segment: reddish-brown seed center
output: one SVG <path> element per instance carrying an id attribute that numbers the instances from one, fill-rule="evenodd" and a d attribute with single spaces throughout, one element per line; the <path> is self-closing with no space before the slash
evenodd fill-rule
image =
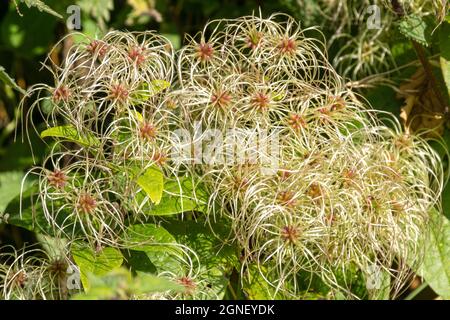
<path id="1" fill-rule="evenodd" d="M 130 59 L 138 65 L 138 66 L 145 62 L 146 58 L 144 53 L 144 49 L 143 49 L 139 47 L 134 47 L 130 49 L 129 54 L 128 54 Z"/>
<path id="2" fill-rule="evenodd" d="M 308 190 L 308 194 L 311 198 L 315 199 L 320 197 L 322 195 L 322 191 L 320 185 L 316 183 L 312 183 Z"/>
<path id="3" fill-rule="evenodd" d="M 335 101 L 332 101 L 330 109 L 331 112 L 343 110 L 345 107 L 345 100 L 340 97 L 334 97 L 333 100 Z"/>
<path id="4" fill-rule="evenodd" d="M 220 91 L 212 95 L 211 99 L 211 103 L 221 108 L 226 108 L 224 107 L 228 106 L 231 101 L 231 96 L 225 91 Z"/>
<path id="5" fill-rule="evenodd" d="M 289 207 L 293 207 L 297 204 L 297 200 L 295 198 L 295 193 L 291 191 L 282 191 L 278 194 L 277 198 L 280 203 L 284 205 Z"/>
<path id="6" fill-rule="evenodd" d="M 62 170 L 55 170 L 55 171 L 50 173 L 48 176 L 48 178 L 49 184 L 59 189 L 61 189 L 65 187 L 67 181 L 67 177 Z"/>
<path id="7" fill-rule="evenodd" d="M 50 272 L 56 275 L 64 275 L 66 272 L 67 268 L 67 264 L 64 260 L 60 259 L 55 259 L 57 260 L 52 261 L 48 269 Z"/>
<path id="8" fill-rule="evenodd" d="M 268 108 L 270 103 L 270 99 L 269 96 L 264 93 L 260 92 L 258 92 L 252 97 L 251 102 L 259 111 L 263 111 L 267 109 Z"/>
<path id="9" fill-rule="evenodd" d="M 112 86 L 110 92 L 110 96 L 114 99 L 118 100 L 122 102 L 126 101 L 129 95 L 129 91 L 122 85 L 121 84 L 117 84 Z"/>
<path id="10" fill-rule="evenodd" d="M 200 61 L 204 62 L 209 61 L 212 57 L 214 53 L 214 49 L 212 45 L 209 43 L 199 43 L 197 49 L 197 56 Z"/>
<path id="11" fill-rule="evenodd" d="M 67 101 L 70 96 L 70 92 L 68 88 L 66 86 L 62 85 L 61 86 L 55 89 L 53 93 L 53 101 L 57 103 L 61 102 L 59 101 L 63 101 L 67 102 Z"/>
<path id="12" fill-rule="evenodd" d="M 343 177 L 347 179 L 353 179 L 355 175 L 355 171 L 352 169 L 345 168 L 343 172 Z"/>
<path id="13" fill-rule="evenodd" d="M 140 128 L 139 131 L 141 138 L 149 140 L 153 140 L 156 136 L 157 132 L 157 130 L 155 126 L 149 123 L 143 123 Z"/>
<path id="14" fill-rule="evenodd" d="M 184 276 L 184 277 L 179 278 L 177 282 L 184 286 L 186 295 L 187 294 L 191 294 L 195 291 L 196 287 L 196 283 L 191 279 L 187 277 Z"/>
<path id="15" fill-rule="evenodd" d="M 107 45 L 104 43 L 97 40 L 93 40 L 95 41 L 91 41 L 89 45 L 86 48 L 87 51 L 93 55 L 97 52 L 100 57 L 103 57 L 106 53 L 107 49 Z"/>
<path id="16" fill-rule="evenodd" d="M 319 113 L 323 114 L 324 115 L 329 115 L 330 111 L 328 108 L 324 107 L 318 109 Z"/>
<path id="17" fill-rule="evenodd" d="M 16 283 L 19 287 L 24 288 L 27 280 L 28 278 L 27 274 L 23 271 L 20 271 L 13 275 L 13 279 L 14 283 Z"/>
<path id="18" fill-rule="evenodd" d="M 281 230 L 281 236 L 283 240 L 287 242 L 294 243 L 298 240 L 299 236 L 299 229 L 293 226 L 284 226 Z"/>
<path id="19" fill-rule="evenodd" d="M 330 123 L 330 109 L 327 107 L 321 107 L 323 108 L 319 108 L 318 111 L 320 115 L 320 121 L 322 124 L 326 124 Z"/>
<path id="20" fill-rule="evenodd" d="M 296 41 L 293 39 L 287 38 L 285 38 L 281 40 L 278 47 L 281 53 L 291 55 L 295 53 L 296 47 Z"/>
<path id="21" fill-rule="evenodd" d="M 278 171 L 278 175 L 282 181 L 287 180 L 292 174 L 292 172 L 290 170 L 283 168 Z"/>
<path id="22" fill-rule="evenodd" d="M 288 123 L 295 131 L 299 131 L 301 129 L 306 127 L 306 122 L 302 116 L 298 114 L 292 114 L 289 116 Z"/>
<path id="23" fill-rule="evenodd" d="M 84 213 L 91 213 L 96 209 L 97 203 L 95 199 L 90 195 L 86 193 L 82 193 L 78 199 L 78 203 L 77 204 L 78 210 L 79 210 Z"/>
<path id="24" fill-rule="evenodd" d="M 246 190 L 249 185 L 249 181 L 247 178 L 243 178 L 235 176 L 233 179 L 233 186 L 235 190 L 244 191 Z"/>
<path id="25" fill-rule="evenodd" d="M 152 159 L 157 165 L 162 166 L 166 163 L 167 159 L 167 157 L 164 153 L 160 152 L 155 152 L 152 157 Z"/>
<path id="26" fill-rule="evenodd" d="M 354 179 L 356 175 L 356 171 L 354 169 L 346 168 L 343 171 L 342 175 L 344 182 L 343 180 L 343 185 L 344 187 L 348 187 L 354 185 Z"/>

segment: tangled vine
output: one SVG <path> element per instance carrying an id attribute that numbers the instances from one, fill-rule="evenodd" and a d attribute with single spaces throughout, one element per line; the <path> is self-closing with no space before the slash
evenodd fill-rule
<path id="1" fill-rule="evenodd" d="M 367 289 L 372 297 L 388 285 L 394 297 L 400 293 L 411 274 L 411 266 L 420 265 L 430 225 L 429 211 L 440 208 L 440 196 L 443 186 L 443 169 L 436 153 L 421 136 L 405 133 L 396 119 L 389 114 L 370 109 L 365 101 L 350 89 L 328 61 L 326 44 L 307 35 L 320 32 L 316 29 L 303 29 L 290 17 L 279 14 L 266 18 L 254 16 L 210 22 L 176 54 L 166 38 L 153 33 L 110 32 L 100 39 L 86 39 L 71 46 L 63 65 L 58 66 L 49 58 L 47 68 L 54 76 L 55 86 L 39 85 L 31 88 L 26 98 L 35 98 L 27 111 L 27 120 L 37 113 L 45 119 L 47 129 L 40 133 L 42 137 L 54 137 L 46 160 L 27 174 L 37 177 L 34 204 L 42 209 L 51 236 L 67 239 L 67 249 L 82 244 L 100 254 L 108 248 L 124 251 L 151 247 L 149 258 L 156 264 L 161 257 L 176 264 L 175 268 L 158 269 L 157 275 L 171 280 L 185 288 L 180 293 L 144 294 L 124 294 L 128 298 L 206 298 L 216 291 L 201 276 L 208 271 L 195 251 L 185 245 L 172 242 L 170 235 L 150 236 L 141 227 L 150 223 L 157 229 L 165 219 L 152 214 L 161 199 L 152 190 L 155 176 L 161 174 L 167 187 L 163 194 L 180 200 L 179 220 L 190 219 L 208 225 L 223 245 L 234 245 L 239 255 L 238 271 L 242 284 L 256 275 L 269 285 L 269 297 L 304 298 L 312 282 L 317 281 L 352 298 L 360 298 L 351 288 L 355 276 L 368 278 L 375 267 L 386 280 L 381 287 Z M 13 252 L 1 268 L 0 294 L 5 298 L 67 298 L 68 294 L 61 284 L 67 266 L 77 261 L 72 250 L 65 250 L 56 261 L 41 252 L 37 261 L 30 261 L 25 253 Z M 212 139 L 222 142 L 209 149 L 208 158 L 196 152 Z M 219 234 L 215 228 L 221 223 L 230 224 L 228 235 Z M 190 140 L 181 141 L 175 130 L 191 133 Z M 186 199 L 196 204 L 185 211 Z M 191 187 L 189 195 L 183 187 L 187 182 Z M 33 125 L 25 130 L 41 130 Z M 178 158 L 182 149 L 186 157 Z"/>

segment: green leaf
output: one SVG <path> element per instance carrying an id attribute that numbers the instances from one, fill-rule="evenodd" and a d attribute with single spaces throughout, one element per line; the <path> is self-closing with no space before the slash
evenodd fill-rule
<path id="1" fill-rule="evenodd" d="M 99 25 L 96 20 L 87 15 L 82 15 L 81 20 L 81 24 L 83 29 L 83 33 L 72 33 L 71 36 L 73 39 L 74 43 L 78 43 L 76 44 L 82 43 L 86 41 L 86 37 L 89 37 L 93 39 L 97 38 L 101 38 L 104 34 L 105 33 L 99 26 Z"/>
<path id="2" fill-rule="evenodd" d="M 421 17 L 417 15 L 412 14 L 404 17 L 399 24 L 399 31 L 404 35 L 410 39 L 415 41 L 425 46 L 429 46 L 431 44 L 431 40 L 432 36 L 430 27 L 428 26 L 426 21 Z"/>
<path id="3" fill-rule="evenodd" d="M 379 285 L 380 285 L 378 289 L 372 290 L 367 289 L 369 295 L 369 299 L 372 300 L 389 300 L 390 298 L 391 281 L 391 277 L 389 273 L 383 270 L 380 270 L 379 275 L 380 279 L 379 280 Z"/>
<path id="4" fill-rule="evenodd" d="M 125 233 L 124 238 L 127 247 L 133 250 L 145 252 L 152 264 L 156 267 L 157 271 L 170 271 L 175 273 L 179 273 L 183 271 L 179 258 L 180 254 L 182 254 L 181 250 L 177 245 L 175 238 L 164 228 L 153 224 L 138 224 L 128 227 Z"/>
<path id="5" fill-rule="evenodd" d="M 88 276 L 90 274 L 97 276 L 101 276 L 106 274 L 110 271 L 121 266 L 123 262 L 123 257 L 120 251 L 111 247 L 106 247 L 97 253 L 89 247 L 85 246 L 74 245 L 71 250 L 73 258 L 80 270 L 80 276 L 84 289 L 88 292 L 91 285 Z"/>
<path id="6" fill-rule="evenodd" d="M 125 232 L 124 238 L 126 241 L 128 248 L 135 250 L 144 251 L 156 245 L 163 244 L 176 244 L 175 238 L 164 228 L 155 224 L 138 224 L 129 226 Z"/>
<path id="7" fill-rule="evenodd" d="M 160 277 L 155 276 L 147 273 L 142 272 L 138 272 L 132 287 L 133 292 L 136 294 L 145 294 L 157 292 L 174 291 L 181 292 L 186 289 L 181 285 Z"/>
<path id="8" fill-rule="evenodd" d="M 161 35 L 165 37 L 171 43 L 173 48 L 176 50 L 180 49 L 181 41 L 180 36 L 177 34 L 170 33 L 172 34 L 166 33 L 162 33 Z"/>
<path id="9" fill-rule="evenodd" d="M 136 295 L 149 294 L 157 292 L 164 292 L 171 291 L 180 292 L 184 290 L 183 286 L 161 277 L 139 272 L 136 277 L 133 278 L 130 272 L 124 268 L 118 268 L 102 276 L 97 276 L 89 273 L 89 279 L 91 286 L 89 292 L 76 295 L 71 299 L 80 300 L 103 300 L 108 299 L 112 300 L 123 299 L 129 299 Z"/>
<path id="10" fill-rule="evenodd" d="M 441 67 L 444 80 L 446 84 L 449 95 L 450 95 L 450 23 L 446 22 L 441 25 L 439 35 L 439 40 L 441 53 L 440 60 Z"/>
<path id="11" fill-rule="evenodd" d="M 156 204 L 160 203 L 163 193 L 164 183 L 164 179 L 162 171 L 157 167 L 151 167 L 146 170 L 143 174 L 139 176 L 137 180 L 137 184 L 142 188 L 152 201 L 155 205 Z"/>
<path id="12" fill-rule="evenodd" d="M 123 251 L 123 254 L 127 264 L 130 268 L 131 271 L 135 272 L 142 271 L 140 272 L 152 273 L 156 273 L 157 271 L 156 267 L 153 265 L 149 258 L 144 251 L 132 250 L 127 249 Z"/>
<path id="13" fill-rule="evenodd" d="M 196 253 L 201 264 L 199 277 L 204 283 L 209 285 L 210 290 L 206 290 L 209 299 L 222 299 L 226 291 L 232 269 L 235 267 L 239 270 L 239 264 L 237 252 L 237 248 L 231 244 L 224 244 L 221 239 L 226 239 L 230 230 L 228 225 L 223 222 L 216 223 L 209 226 L 202 222 L 198 222 L 191 220 L 186 221 L 170 220 L 163 224 L 166 228 L 175 238 L 178 243 L 186 245 Z M 213 229 L 215 234 L 211 233 L 211 228 Z"/>
<path id="14" fill-rule="evenodd" d="M 24 3 L 29 7 L 27 8 L 36 7 L 39 11 L 44 12 L 46 12 L 61 19 L 64 17 L 52 9 L 42 1 L 40 0 L 22 0 L 20 1 Z"/>
<path id="15" fill-rule="evenodd" d="M 207 224 L 203 222 L 192 220 L 181 221 L 177 219 L 172 219 L 166 221 L 162 224 L 174 239 L 178 243 L 187 245 L 198 254 L 203 265 L 210 267 L 220 267 L 226 269 L 232 268 L 234 266 L 238 266 L 237 251 L 236 247 L 231 244 L 226 244 L 221 240 L 227 238 L 230 233 L 230 226 L 224 221 L 219 221 Z"/>
<path id="16" fill-rule="evenodd" d="M 427 240 L 426 244 L 424 262 L 422 266 L 418 271 L 418 274 L 424 277 L 425 281 L 429 284 L 434 291 L 445 299 L 450 299 L 450 221 L 436 210 L 432 210 L 430 213 L 432 220 L 432 230 L 430 238 Z"/>
<path id="17" fill-rule="evenodd" d="M 163 20 L 161 13 L 157 11 L 155 7 L 156 3 L 155 1 L 142 0 L 127 0 L 128 3 L 132 8 L 125 21 L 125 24 L 128 26 L 132 25 L 136 27 L 136 25 L 141 24 L 148 24 L 151 19 L 157 21 L 155 22 L 161 23 Z"/>
<path id="18" fill-rule="evenodd" d="M 15 80 L 8 75 L 5 70 L 4 67 L 0 66 L 0 81 L 1 81 L 12 88 L 24 95 L 26 94 L 26 91 L 24 90 L 16 84 Z"/>
<path id="19" fill-rule="evenodd" d="M 0 214 L 4 213 L 9 203 L 16 197 L 20 194 L 22 186 L 22 180 L 24 176 L 24 173 L 20 171 L 12 171 L 8 172 L 0 172 Z M 23 189 L 26 190 L 31 184 L 31 180 L 29 179 L 23 183 Z"/>
<path id="20" fill-rule="evenodd" d="M 114 0 L 98 0 L 94 1 L 90 0 L 78 0 L 75 4 L 79 5 L 83 12 L 88 14 L 95 18 L 100 25 L 104 24 L 110 20 L 110 13 L 114 8 Z"/>
<path id="21" fill-rule="evenodd" d="M 26 138 L 21 135 L 17 137 L 16 141 L 10 144 L 5 148 L 0 148 L 0 158 L 4 159 L 8 159 L 8 161 L 0 161 L 0 171 L 7 171 L 26 170 L 35 164 L 40 162 L 46 151 L 46 145 L 38 135 L 31 129 L 30 136 L 30 142 L 33 148 L 32 149 L 33 153 L 30 152 L 30 146 Z"/>
<path id="22" fill-rule="evenodd" d="M 63 138 L 87 147 L 92 146 L 98 146 L 102 143 L 94 136 L 90 134 L 84 136 L 79 133 L 76 128 L 70 125 L 65 125 L 63 126 L 51 127 L 41 132 L 41 138 L 50 137 L 54 137 Z"/>
<path id="23" fill-rule="evenodd" d="M 132 281 L 132 276 L 130 272 L 122 267 L 107 272 L 106 274 L 99 276 L 89 272 L 87 276 L 90 286 L 89 290 L 71 297 L 75 300 L 108 300 L 129 299 L 129 288 Z"/>
<path id="24" fill-rule="evenodd" d="M 274 295 L 274 291 L 263 277 L 255 265 L 250 264 L 248 269 L 247 276 L 244 283 L 244 290 L 250 300 L 272 300 Z M 262 265 L 261 268 L 265 268 Z"/>
<path id="25" fill-rule="evenodd" d="M 39 192 L 37 184 L 33 184 L 27 189 L 23 191 L 22 196 L 18 195 L 9 203 L 4 212 L 9 215 L 7 222 L 9 224 L 24 228 L 30 231 L 38 232 L 53 235 L 54 231 L 51 226 L 45 218 L 41 204 L 37 201 L 38 192 Z"/>
<path id="26" fill-rule="evenodd" d="M 170 83 L 164 80 L 153 80 L 150 82 L 145 82 L 139 85 L 138 89 L 131 94 L 131 99 L 137 103 L 145 102 L 146 101 L 150 98 L 161 92 L 167 88 L 170 87 Z"/>
<path id="27" fill-rule="evenodd" d="M 389 112 L 398 117 L 400 113 L 401 104 L 400 100 L 396 99 L 396 92 L 392 88 L 385 86 L 378 86 L 371 90 L 366 94 L 366 98 L 367 98 L 370 104 L 374 109 L 383 110 Z M 386 125 L 391 125 L 390 121 L 390 120 L 385 122 Z M 379 120 L 383 120 L 383 118 Z"/>
<path id="28" fill-rule="evenodd" d="M 201 211 L 203 210 L 203 202 L 205 199 L 205 194 L 202 189 L 195 186 L 193 184 L 192 178 L 188 177 L 184 177 L 174 181 L 170 181 L 165 183 L 164 193 L 163 194 L 160 203 L 152 208 L 152 210 L 145 212 L 150 215 L 157 215 L 161 216 L 166 215 L 171 215 L 194 210 Z"/>

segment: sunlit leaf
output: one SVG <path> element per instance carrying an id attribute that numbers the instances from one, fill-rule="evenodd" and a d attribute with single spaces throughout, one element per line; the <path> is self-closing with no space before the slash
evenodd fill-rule
<path id="1" fill-rule="evenodd" d="M 434 291 L 445 299 L 450 299 L 450 223 L 447 218 L 435 210 L 432 210 L 430 214 L 432 218 L 431 222 L 432 228 L 431 236 L 427 240 L 425 250 L 425 256 L 423 266 L 418 271 L 419 274 L 424 277 L 425 281 L 429 284 Z"/>
<path id="2" fill-rule="evenodd" d="M 151 167 L 146 170 L 143 174 L 138 177 L 137 181 L 138 185 L 142 188 L 152 201 L 155 205 L 156 204 L 160 203 L 163 193 L 164 183 L 164 178 L 163 174 L 159 168 L 155 167 Z"/>
<path id="3" fill-rule="evenodd" d="M 158 277 L 154 275 L 142 272 L 138 272 L 134 280 L 132 288 L 133 292 L 137 294 L 146 294 L 156 292 L 175 291 L 180 292 L 184 290 L 184 287 L 178 284 L 168 280 L 161 277 Z"/>
<path id="4" fill-rule="evenodd" d="M 98 146 L 102 143 L 94 136 L 89 134 L 85 135 L 80 134 L 75 127 L 68 125 L 64 125 L 66 126 L 62 126 L 52 127 L 47 129 L 41 132 L 41 138 L 50 137 L 54 137 L 63 138 L 70 141 L 77 143 L 84 146 Z"/>
<path id="5" fill-rule="evenodd" d="M 140 85 L 136 91 L 135 90 L 131 96 L 133 102 L 134 101 L 137 103 L 145 102 L 146 101 L 150 98 L 161 92 L 167 88 L 170 87 L 170 83 L 164 80 L 153 80 L 150 82 L 145 82 L 141 84 Z"/>
<path id="6" fill-rule="evenodd" d="M 102 25 L 109 21 L 111 16 L 110 13 L 114 8 L 114 0 L 98 0 L 94 1 L 90 0 L 79 0 L 75 3 L 80 6 L 81 10 L 85 13 L 90 15 L 96 19 Z"/>
<path id="7" fill-rule="evenodd" d="M 156 22 L 160 23 L 163 19 L 161 14 L 156 10 L 154 1 L 142 0 L 127 0 L 128 4 L 132 7 L 132 9 L 127 18 L 125 22 L 127 25 L 131 25 L 136 23 L 136 22 L 140 24 L 149 22 L 149 18 L 153 18 Z"/>
<path id="8" fill-rule="evenodd" d="M 75 296 L 71 299 L 80 300 L 113 300 L 122 299 L 126 300 L 132 298 L 134 295 L 149 294 L 157 292 L 165 292 L 169 291 L 174 292 L 181 292 L 184 288 L 180 285 L 164 278 L 149 274 L 140 272 L 134 278 L 129 271 L 123 268 L 119 268 L 111 271 L 106 274 L 101 276 L 97 276 L 91 273 L 89 275 L 89 280 L 91 284 L 90 290 L 86 293 L 82 293 Z"/>
<path id="9" fill-rule="evenodd" d="M 0 172 L 0 214 L 4 212 L 10 202 L 16 197 L 20 194 L 22 186 L 22 180 L 24 176 L 24 173 L 20 171 L 11 171 L 7 172 Z M 26 190 L 31 184 L 31 180 L 29 179 L 23 183 L 23 189 Z"/>
<path id="10" fill-rule="evenodd" d="M 129 227 L 125 233 L 124 238 L 128 247 L 133 250 L 145 252 L 151 262 L 156 268 L 159 271 L 168 271 L 176 273 L 180 273 L 182 269 L 179 259 L 181 252 L 174 237 L 163 227 L 153 224 L 137 224 Z"/>
<path id="11" fill-rule="evenodd" d="M 263 277 L 255 265 L 251 264 L 247 272 L 247 275 L 244 286 L 244 290 L 250 300 L 273 300 L 274 291 Z M 264 268 L 263 266 L 260 268 Z"/>
<path id="12" fill-rule="evenodd" d="M 71 252 L 74 260 L 80 270 L 81 281 L 85 290 L 89 292 L 90 286 L 88 275 L 91 274 L 98 276 L 106 275 L 110 271 L 121 266 L 123 261 L 123 257 L 120 251 L 114 248 L 110 247 L 103 248 L 100 252 L 95 252 L 92 248 L 85 246 L 73 246 Z"/>
<path id="13" fill-rule="evenodd" d="M 147 211 L 144 213 L 151 215 L 171 215 L 194 210 L 199 211 L 203 211 L 204 193 L 200 188 L 196 188 L 193 184 L 191 177 L 184 177 L 177 180 L 166 182 L 164 188 L 164 193 L 159 204 L 153 207 L 152 210 Z"/>

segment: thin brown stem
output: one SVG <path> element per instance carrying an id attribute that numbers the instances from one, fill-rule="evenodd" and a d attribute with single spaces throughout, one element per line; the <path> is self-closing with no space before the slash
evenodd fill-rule
<path id="1" fill-rule="evenodd" d="M 426 76 L 433 91 L 436 97 L 441 105 L 441 109 L 446 115 L 448 112 L 448 105 L 441 93 L 436 79 L 433 73 L 432 68 L 429 62 L 425 51 L 422 45 L 415 41 L 411 40 L 415 51 L 424 69 Z M 405 16 L 405 11 L 401 3 L 397 0 L 391 0 L 391 4 L 398 17 L 401 18 Z"/>
<path id="2" fill-rule="evenodd" d="M 438 100 L 441 105 L 441 109 L 444 113 L 448 113 L 448 106 L 446 102 L 439 89 L 437 82 L 433 73 L 432 68 L 427 58 L 425 51 L 422 46 L 418 43 L 412 39 L 412 43 L 418 57 L 424 69 L 427 78 L 431 87 Z"/>

